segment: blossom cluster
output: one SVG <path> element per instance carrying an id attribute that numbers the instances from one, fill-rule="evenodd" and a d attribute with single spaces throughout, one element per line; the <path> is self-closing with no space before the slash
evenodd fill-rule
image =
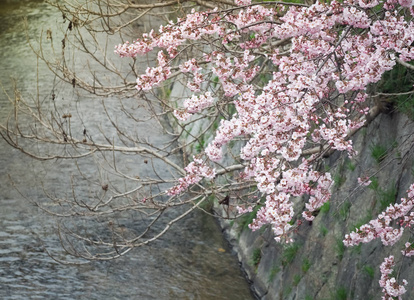
<path id="1" fill-rule="evenodd" d="M 400 203 L 389 205 L 384 212 L 378 215 L 377 219 L 371 221 L 345 236 L 344 244 L 347 246 L 352 246 L 369 242 L 379 237 L 384 245 L 394 245 L 401 237 L 404 231 L 404 227 L 411 227 L 414 223 L 414 212 L 410 211 L 414 208 L 414 184 L 410 186 L 407 192 L 409 198 L 402 198 Z M 400 220 L 398 228 L 392 227 L 392 221 L 401 219 Z"/>
<path id="2" fill-rule="evenodd" d="M 392 300 L 397 298 L 402 300 L 401 296 L 406 292 L 405 286 L 407 285 L 407 282 L 404 278 L 403 285 L 398 284 L 396 279 L 393 277 L 389 277 L 393 270 L 392 269 L 395 265 L 394 258 L 395 257 L 391 255 L 384 260 L 380 267 L 381 274 L 381 278 L 379 283 L 383 290 L 384 295 L 383 295 L 382 299 L 387 300 Z"/>
<path id="3" fill-rule="evenodd" d="M 193 11 L 184 18 L 144 35 L 134 42 L 116 46 L 116 52 L 122 56 L 137 56 L 159 48 L 157 66 L 148 69 L 137 80 L 137 89 L 149 90 L 172 76 L 172 67 L 178 65 L 178 69 L 187 79 L 187 88 L 195 94 L 183 101 L 183 107 L 173 111 L 176 118 L 184 122 L 193 114 L 207 110 L 211 112 L 218 107 L 229 103 L 235 107 L 235 113 L 227 119 L 222 119 L 213 139 L 204 150 L 205 156 L 213 163 L 222 160 L 222 147 L 236 138 L 243 138 L 246 142 L 239 153 L 246 165 L 246 178 L 253 178 L 264 199 L 250 227 L 255 230 L 269 223 L 277 241 L 291 241 L 293 211 L 292 196 L 308 199 L 301 216 L 312 222 L 319 208 L 331 197 L 332 180 L 330 173 L 318 171 L 315 165 L 328 150 L 344 151 L 351 157 L 356 154 L 349 134 L 362 126 L 369 111 L 367 87 L 379 81 L 384 73 L 392 69 L 398 61 L 414 60 L 414 26 L 410 18 L 414 15 L 411 0 L 352 0 L 320 2 L 310 5 L 256 4 L 249 0 L 236 0 L 236 8 L 227 10 Z M 375 219 L 345 236 L 346 247 L 380 238 L 384 245 L 393 245 L 401 238 L 405 227 L 414 224 L 413 204 L 414 187 L 410 186 L 407 199 L 403 198 L 399 204 L 391 205 Z M 214 170 L 198 157 L 186 167 L 187 175 L 179 180 L 179 184 L 168 191 L 169 195 L 178 195 L 203 178 L 214 178 Z M 400 297 L 404 288 L 386 275 L 381 283 L 387 297 Z M 180 55 L 190 48 L 202 52 L 197 58 Z M 409 242 L 403 252 L 406 256 L 414 255 L 414 247 Z M 366 186 L 370 183 L 368 178 L 358 178 L 359 185 Z M 311 147 L 319 148 L 316 154 L 305 155 Z M 251 211 L 250 205 L 247 209 L 240 208 L 240 212 Z M 198 41 L 200 47 L 192 47 Z"/>
<path id="4" fill-rule="evenodd" d="M 215 170 L 210 168 L 202 159 L 193 156 L 193 161 L 185 169 L 186 173 L 187 173 L 185 177 L 179 179 L 179 184 L 169 189 L 167 192 L 168 195 L 177 195 L 181 193 L 185 190 L 190 186 L 199 182 L 204 178 L 213 179 L 215 176 Z"/>
<path id="5" fill-rule="evenodd" d="M 253 4 L 249 1 L 236 1 L 242 8 L 223 15 L 218 10 L 198 12 L 194 11 L 178 21 L 161 27 L 157 33 L 152 31 L 133 43 L 126 43 L 116 47 L 116 52 L 122 56 L 132 56 L 141 55 L 156 48 L 161 49 L 158 54 L 158 66 L 150 68 L 137 79 L 137 89 L 149 90 L 171 76 L 171 66 L 187 40 L 196 41 L 210 37 L 220 38 L 227 51 L 223 51 L 219 45 L 202 56 L 208 67 L 202 67 L 194 57 L 179 63 L 179 70 L 192 78 L 187 86 L 192 92 L 200 92 L 202 82 L 207 80 L 205 73 L 217 76 L 225 97 L 231 97 L 237 110 L 230 120 L 222 120 L 214 138 L 204 151 L 211 161 L 219 161 L 222 157 L 222 146 L 238 136 L 248 137 L 247 143 L 242 149 L 240 155 L 248 164 L 246 171 L 256 180 L 259 190 L 271 199 L 263 208 L 267 213 L 260 213 L 253 228 L 258 228 L 260 224 L 274 223 L 273 212 L 278 210 L 287 211 L 289 197 L 309 194 L 310 198 L 304 217 L 311 221 L 313 212 L 329 198 L 330 175 L 316 173 L 319 179 L 315 180 L 310 157 L 304 161 L 305 171 L 301 166 L 284 170 L 289 162 L 298 161 L 309 141 L 341 151 L 347 151 L 350 156 L 356 154 L 347 133 L 365 124 L 356 115 L 367 113 L 369 108 L 363 106 L 367 97 L 365 90 L 368 84 L 378 82 L 384 72 L 389 70 L 395 65 L 397 57 L 402 60 L 414 59 L 414 25 L 398 14 L 397 6 L 408 4 L 389 0 L 384 5 L 384 11 L 381 20 L 369 13 L 370 8 L 381 4 L 377 1 L 348 1 L 342 2 L 333 1 L 329 4 L 318 2 L 310 6 L 269 7 Z M 183 102 L 184 107 L 173 112 L 177 118 L 184 121 L 192 114 L 211 107 L 214 101 L 209 91 L 199 95 L 194 95 Z M 259 90 L 252 82 L 257 76 L 264 57 L 274 65 L 272 77 Z M 281 41 L 289 40 L 289 48 L 272 47 L 273 39 Z M 393 229 L 383 239 L 389 239 L 402 233 Z M 333 103 L 332 96 L 339 93 L 340 102 Z M 274 232 L 280 232 L 280 225 L 274 225 Z M 239 44 L 240 51 L 229 44 Z M 332 30 L 336 27 L 344 30 Z M 246 35 L 251 37 L 246 41 Z"/>

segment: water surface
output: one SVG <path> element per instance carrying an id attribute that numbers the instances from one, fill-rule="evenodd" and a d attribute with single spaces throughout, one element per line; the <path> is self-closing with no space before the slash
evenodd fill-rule
<path id="1" fill-rule="evenodd" d="M 7 299 L 253 299 L 250 290 L 236 260 L 223 237 L 214 219 L 199 213 L 192 215 L 176 226 L 162 239 L 150 246 L 134 250 L 124 258 L 109 262 L 94 262 L 80 266 L 58 264 L 47 255 L 45 247 L 60 259 L 69 259 L 61 249 L 56 233 L 56 219 L 41 212 L 14 189 L 12 181 L 27 198 L 42 202 L 45 198 L 40 183 L 59 196 L 70 196 L 70 178 L 77 174 L 77 166 L 69 160 L 58 160 L 42 162 L 32 160 L 0 140 L 0 299 Z M 35 41 L 43 31 L 43 40 L 47 41 L 44 32 L 49 29 L 55 34 L 55 43 L 58 38 L 57 24 L 62 24 L 61 14 L 42 1 L 0 0 L 0 81 L 12 100 L 15 96 L 13 87 L 14 81 L 22 96 L 47 104 L 55 93 L 61 112 L 72 111 L 87 121 L 81 126 L 88 126 L 88 131 L 97 133 L 101 130 L 111 133 L 112 128 L 105 119 L 103 112 L 97 108 L 103 100 L 108 104 L 108 109 L 115 117 L 119 112 L 116 99 L 103 99 L 79 93 L 71 87 L 61 83 L 35 58 L 28 45 L 27 40 Z M 150 124 L 144 124 L 136 131 L 145 132 L 152 142 L 163 143 L 162 130 Z M 134 168 L 138 174 L 147 172 L 141 158 L 132 156 L 120 164 L 126 168 Z M 13 106 L 3 92 L 0 96 L 0 120 L 4 123 Z M 102 171 L 91 159 L 82 161 L 82 170 L 92 177 Z M 132 228 L 139 218 L 132 213 L 117 217 L 116 221 Z M 93 188 L 80 179 L 76 191 L 79 197 L 87 197 Z M 93 220 L 90 230 L 100 232 L 106 230 L 106 220 Z M 136 110 L 143 115 L 149 112 Z"/>

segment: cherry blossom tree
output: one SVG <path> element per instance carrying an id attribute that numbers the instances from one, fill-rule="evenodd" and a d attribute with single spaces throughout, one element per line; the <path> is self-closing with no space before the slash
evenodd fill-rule
<path id="1" fill-rule="evenodd" d="M 222 161 L 222 147 L 238 137 L 246 142 L 240 152 L 240 158 L 245 165 L 243 179 L 253 179 L 264 199 L 250 228 L 256 230 L 267 224 L 271 225 L 277 241 L 291 242 L 293 209 L 292 197 L 310 196 L 302 217 L 311 222 L 317 210 L 330 198 L 331 174 L 317 170 L 316 166 L 326 153 L 334 150 L 347 152 L 351 158 L 355 153 L 350 136 L 367 123 L 367 118 L 376 113 L 370 107 L 368 90 L 371 85 L 379 82 L 383 74 L 399 63 L 412 68 L 407 62 L 414 58 L 414 30 L 412 22 L 412 1 L 332 1 L 328 3 L 318 2 L 311 5 L 273 1 L 258 3 L 240 0 L 234 2 L 240 7 L 221 10 L 193 11 L 185 17 L 144 35 L 136 41 L 117 46 L 116 51 L 122 57 L 133 57 L 158 50 L 158 64 L 137 77 L 138 91 L 147 91 L 174 77 L 184 76 L 189 90 L 195 93 L 173 112 L 177 119 L 185 123 L 193 114 L 205 112 L 226 102 L 232 102 L 237 110 L 234 114 L 222 120 L 213 140 L 206 147 L 203 155 L 195 159 L 186 169 L 186 176 L 180 179 L 180 183 L 166 192 L 176 198 L 191 185 L 217 176 L 214 163 Z M 413 185 L 408 192 L 408 199 L 402 199 L 400 204 L 392 205 L 375 220 L 346 236 L 344 242 L 348 246 L 365 243 L 380 237 L 384 245 L 393 245 L 402 235 L 404 226 L 410 227 L 413 223 Z M 388 257 L 381 266 L 382 277 L 380 282 L 386 300 L 401 296 L 406 289 L 388 276 L 393 265 L 393 257 Z M 194 49 L 196 58 L 187 59 L 180 54 L 188 47 Z M 203 89 L 203 82 L 210 82 L 218 78 L 219 88 Z M 409 256 L 412 252 L 412 243 L 407 243 L 403 254 Z M 392 220 L 400 220 L 396 229 L 391 224 Z M 270 74 L 265 80 L 260 80 L 262 74 Z M 247 203 L 248 210 L 257 203 Z M 361 180 L 361 184 L 368 185 L 369 180 Z M 172 71 L 178 65 L 177 72 Z"/>
<path id="2" fill-rule="evenodd" d="M 199 154 L 194 156 L 183 170 L 164 155 L 161 160 L 179 170 L 182 175 L 175 183 L 159 193 L 169 199 L 159 203 L 152 197 L 139 199 L 139 209 L 164 209 L 192 203 L 191 211 L 211 195 L 221 198 L 228 194 L 244 196 L 230 197 L 239 214 L 258 209 L 256 217 L 249 226 L 253 231 L 269 224 L 277 242 L 288 243 L 293 240 L 296 226 L 292 221 L 295 214 L 300 213 L 305 220 L 312 221 L 321 207 L 331 197 L 332 175 L 319 167 L 319 162 L 335 151 L 344 151 L 351 158 L 356 154 L 351 137 L 380 113 L 380 109 L 372 99 L 383 74 L 398 64 L 410 69 L 414 68 L 409 62 L 414 59 L 414 31 L 412 2 L 404 0 L 369 1 L 355 0 L 317 2 L 313 4 L 275 1 L 234 0 L 217 3 L 218 7 L 196 7 L 176 20 L 142 34 L 138 39 L 116 45 L 115 52 L 121 57 L 135 59 L 153 53 L 156 60 L 142 72 L 135 71 L 134 95 L 143 98 L 152 93 L 162 105 L 163 113 L 173 113 L 180 135 L 191 133 L 191 127 L 199 120 L 211 120 L 207 129 L 213 131 L 214 137 L 204 146 L 198 135 L 191 140 L 203 146 Z M 384 245 L 394 245 L 402 236 L 404 228 L 414 224 L 413 200 L 414 184 L 399 204 L 391 205 L 375 219 L 345 236 L 344 241 L 346 247 L 369 242 L 379 237 Z M 381 282 L 385 299 L 401 298 L 407 284 L 404 279 L 401 286 L 391 274 L 395 259 L 390 255 L 381 266 Z M 185 87 L 185 98 L 159 97 L 159 91 L 171 86 L 171 82 L 178 82 Z M 238 141 L 242 146 L 240 152 L 232 156 L 234 164 L 226 165 L 228 154 L 223 149 L 229 149 L 231 141 Z M 303 212 L 294 212 L 292 199 L 306 199 Z M 109 151 L 113 149 L 128 151 L 114 145 L 99 145 L 86 142 L 86 145 Z M 157 149 L 141 148 L 135 152 L 145 152 L 153 157 L 161 158 Z M 407 242 L 402 252 L 406 257 L 414 253 L 414 244 Z M 147 242 L 123 244 L 126 252 L 133 247 Z M 359 183 L 365 187 L 370 184 L 370 178 L 360 178 Z M 68 141 L 79 146 L 83 142 L 67 136 Z M 95 91 L 90 84 L 84 84 L 84 88 Z M 128 1 L 130 8 L 135 5 Z"/>

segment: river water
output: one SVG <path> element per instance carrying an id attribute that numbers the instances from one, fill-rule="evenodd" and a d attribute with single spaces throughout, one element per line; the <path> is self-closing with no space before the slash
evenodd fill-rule
<path id="1" fill-rule="evenodd" d="M 200 213 L 194 214 L 173 228 L 159 241 L 147 247 L 135 249 L 126 256 L 114 261 L 89 263 L 84 265 L 63 265 L 56 262 L 47 255 L 45 248 L 61 259 L 70 259 L 61 249 L 56 233 L 56 220 L 38 210 L 12 187 L 12 181 L 25 197 L 41 202 L 45 197 L 40 184 L 43 183 L 58 196 L 70 194 L 70 176 L 80 168 L 69 161 L 52 161 L 44 163 L 32 160 L 7 145 L 4 140 L 0 141 L 0 299 L 254 299 L 237 262 L 214 219 Z M 47 102 L 53 92 L 62 105 L 62 112 L 75 110 L 92 124 L 98 124 L 95 130 L 91 124 L 88 131 L 110 130 L 110 124 L 103 122 L 101 113 L 94 110 L 101 99 L 85 95 L 81 102 L 77 93 L 57 81 L 44 65 L 38 63 L 28 46 L 23 18 L 27 18 L 28 38 L 34 40 L 43 30 L 54 29 L 57 23 L 62 22 L 62 15 L 43 1 L 15 0 L 0 0 L 0 80 L 6 92 L 13 98 L 13 81 L 17 85 L 22 95 Z M 146 132 L 151 142 L 162 143 L 162 133 L 148 124 L 136 130 Z M 6 96 L 3 92 L 0 96 L 0 119 L 3 124 L 12 108 Z M 93 161 L 85 161 L 81 168 L 86 173 L 98 173 L 102 170 L 93 165 Z M 129 225 L 137 217 L 132 214 L 116 220 Z M 80 196 L 87 196 L 88 186 L 83 183 L 75 192 Z M 116 114 L 116 105 L 107 105 Z M 129 163 L 139 163 L 131 157 Z M 139 171 L 145 174 L 145 165 Z"/>

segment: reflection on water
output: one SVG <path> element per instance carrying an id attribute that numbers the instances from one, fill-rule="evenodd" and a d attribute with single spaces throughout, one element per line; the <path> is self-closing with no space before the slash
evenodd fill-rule
<path id="1" fill-rule="evenodd" d="M 58 264 L 49 257 L 45 251 L 44 246 L 61 258 L 65 258 L 55 234 L 55 219 L 40 213 L 12 187 L 9 175 L 24 194 L 34 199 L 40 199 L 44 196 L 39 184 L 39 179 L 43 180 L 57 193 L 65 193 L 69 174 L 74 171 L 74 167 L 69 161 L 55 161 L 44 164 L 29 159 L 0 140 L 0 224 L 0 299 L 7 299 L 252 299 L 248 286 L 238 267 L 238 263 L 223 239 L 214 220 L 202 214 L 188 218 L 176 226 L 161 240 L 150 247 L 141 248 L 131 253 L 126 257 L 112 262 L 94 263 L 78 266 Z M 36 68 L 39 70 L 41 101 L 49 99 L 55 80 L 44 65 L 38 65 L 27 44 L 27 38 L 33 39 L 39 35 L 42 30 L 55 27 L 57 22 L 62 22 L 61 15 L 42 1 L 0 0 L 0 81 L 11 98 L 14 98 L 11 77 L 15 78 L 17 85 L 25 97 L 36 97 Z M 68 107 L 74 106 L 73 102 L 79 100 L 71 89 L 59 88 L 56 92 L 62 101 L 66 101 Z M 3 123 L 12 107 L 4 93 L 0 95 L 0 119 Z M 83 107 L 85 116 L 93 122 L 100 122 L 100 116 L 93 110 L 95 104 L 91 101 Z M 93 160 L 82 163 L 85 169 L 94 170 Z M 27 18 L 27 37 L 24 30 L 25 18 Z M 125 222 L 133 222 L 126 217 Z"/>

